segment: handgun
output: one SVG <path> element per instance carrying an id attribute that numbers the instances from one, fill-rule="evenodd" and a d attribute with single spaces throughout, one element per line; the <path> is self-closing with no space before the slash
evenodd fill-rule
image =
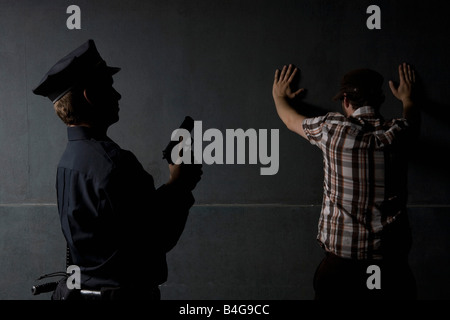
<path id="1" fill-rule="evenodd" d="M 173 148 L 178 144 L 179 144 L 179 141 L 172 141 L 172 139 L 163 151 L 163 159 L 166 159 L 169 164 L 174 164 L 171 158 L 171 153 Z M 179 128 L 181 129 L 185 129 L 191 132 L 194 126 L 194 121 L 190 116 L 186 116 Z"/>

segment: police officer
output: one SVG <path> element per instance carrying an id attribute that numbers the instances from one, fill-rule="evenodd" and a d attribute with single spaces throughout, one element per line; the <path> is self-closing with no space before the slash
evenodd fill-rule
<path id="1" fill-rule="evenodd" d="M 194 202 L 192 191 L 200 180 L 202 172 L 200 165 L 169 165 L 170 177 L 167 183 L 156 189 L 151 175 L 146 172 L 133 153 L 122 149 L 106 135 L 108 127 L 119 120 L 119 101 L 121 96 L 113 87 L 113 75 L 121 69 L 107 66 L 97 50 L 93 40 L 89 40 L 56 63 L 32 92 L 49 98 L 52 102 L 56 113 L 68 127 L 68 144 L 58 166 L 56 184 L 58 209 L 62 228 L 71 256 L 71 263 L 81 268 L 81 291 L 68 290 L 65 282 L 61 281 L 51 298 L 58 299 L 83 298 L 82 292 L 104 299 L 160 299 L 159 285 L 167 281 L 166 253 L 174 247 L 182 233 L 191 207 Z"/>

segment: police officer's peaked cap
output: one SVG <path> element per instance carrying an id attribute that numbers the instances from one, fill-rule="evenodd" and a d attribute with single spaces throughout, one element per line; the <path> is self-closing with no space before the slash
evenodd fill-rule
<path id="1" fill-rule="evenodd" d="M 57 62 L 47 73 L 36 88 L 32 90 L 34 94 L 48 97 L 54 103 L 60 99 L 65 94 L 78 84 L 82 84 L 91 80 L 97 75 L 106 74 L 112 75 L 118 72 L 120 68 L 111 67 L 107 66 L 105 61 L 101 57 L 95 45 L 94 41 L 90 39 L 82 45 Z"/>

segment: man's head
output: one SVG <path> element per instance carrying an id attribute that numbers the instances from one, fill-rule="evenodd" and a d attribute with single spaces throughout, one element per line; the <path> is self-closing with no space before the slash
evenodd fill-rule
<path id="1" fill-rule="evenodd" d="M 108 126 L 118 121 L 118 102 L 122 96 L 113 88 L 113 81 L 112 76 L 120 70 L 119 68 L 114 68 L 107 66 L 105 62 L 101 57 L 97 50 L 93 40 L 89 40 L 56 63 L 48 72 L 37 87 L 32 91 L 36 94 L 47 97 L 53 102 L 55 110 L 59 117 L 68 125 Z"/>
<path id="2" fill-rule="evenodd" d="M 341 81 L 341 85 L 339 93 L 332 99 L 336 101 L 341 99 L 343 108 L 347 116 L 351 114 L 355 110 L 363 106 L 370 106 L 374 108 L 378 111 L 381 105 L 384 101 L 385 97 L 382 91 L 383 76 L 377 72 L 369 69 L 357 69 L 346 73 Z"/>

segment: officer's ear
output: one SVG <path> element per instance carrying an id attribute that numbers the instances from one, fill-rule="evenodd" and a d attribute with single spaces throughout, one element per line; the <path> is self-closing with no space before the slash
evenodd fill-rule
<path id="1" fill-rule="evenodd" d="M 83 91 L 83 93 L 84 97 L 89 104 L 93 105 L 91 91 L 90 89 L 85 88 Z"/>
<path id="2" fill-rule="evenodd" d="M 83 95 L 85 100 L 90 104 L 92 104 L 90 97 L 90 90 L 86 89 L 83 89 Z"/>

